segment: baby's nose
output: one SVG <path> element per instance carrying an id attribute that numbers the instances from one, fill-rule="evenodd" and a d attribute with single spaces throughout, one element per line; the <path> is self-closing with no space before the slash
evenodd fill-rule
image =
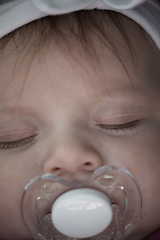
<path id="1" fill-rule="evenodd" d="M 102 166 L 102 161 L 100 156 L 92 147 L 83 145 L 84 144 L 77 143 L 73 141 L 68 141 L 60 143 L 59 143 L 57 147 L 56 146 L 54 151 L 53 149 L 53 154 L 51 154 L 45 162 L 44 164 L 44 168 L 43 169 L 44 173 L 58 174 L 61 172 L 66 172 L 75 173 L 81 171 L 93 172 L 93 171 Z"/>

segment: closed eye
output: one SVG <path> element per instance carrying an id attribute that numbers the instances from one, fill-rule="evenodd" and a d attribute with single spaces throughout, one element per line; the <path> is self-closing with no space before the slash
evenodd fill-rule
<path id="1" fill-rule="evenodd" d="M 137 127 L 139 124 L 140 120 L 137 120 L 123 124 L 113 125 L 108 125 L 96 123 L 96 125 L 102 129 L 111 130 L 117 131 L 122 130 L 122 131 L 126 130 L 130 130 Z"/>
<path id="2" fill-rule="evenodd" d="M 0 150 L 4 150 L 13 149 L 17 148 L 16 149 L 29 144 L 30 143 L 31 143 L 36 139 L 34 138 L 38 135 L 35 135 L 22 139 L 16 141 L 8 142 L 0 142 Z"/>

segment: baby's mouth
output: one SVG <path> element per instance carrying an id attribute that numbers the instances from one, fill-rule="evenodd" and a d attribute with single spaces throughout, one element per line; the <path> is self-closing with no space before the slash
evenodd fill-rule
<path id="1" fill-rule="evenodd" d="M 29 182 L 25 187 L 22 198 L 22 217 L 27 228 L 33 237 L 38 240 L 73 240 L 78 239 L 111 240 L 109 239 L 117 240 L 128 236 L 137 224 L 140 217 L 141 209 L 142 206 L 141 195 L 138 185 L 132 175 L 127 170 L 113 166 L 105 166 L 98 169 L 89 176 L 66 175 L 67 181 L 60 177 L 50 174 L 45 174 L 37 177 Z"/>

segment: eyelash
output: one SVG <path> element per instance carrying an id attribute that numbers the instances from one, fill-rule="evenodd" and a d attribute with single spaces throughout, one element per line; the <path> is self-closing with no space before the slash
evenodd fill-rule
<path id="1" fill-rule="evenodd" d="M 97 123 L 96 125 L 100 127 L 100 129 L 105 130 L 103 129 L 114 131 L 118 131 L 116 132 L 120 131 L 131 130 L 138 127 L 139 121 L 141 120 L 137 120 L 123 124 L 117 125 L 109 125 L 101 124 Z"/>
<path id="2" fill-rule="evenodd" d="M 117 132 L 121 130 L 123 131 L 127 130 L 131 130 L 137 127 L 139 123 L 139 120 L 135 120 L 137 121 L 133 121 L 125 124 L 115 125 L 108 125 L 96 123 L 98 124 L 95 124 L 103 130 L 106 129 L 106 130 L 117 131 Z M 0 150 L 5 150 L 19 148 L 26 145 L 30 143 L 35 139 L 36 135 L 34 135 L 23 139 L 11 142 L 8 142 L 0 143 Z"/>
<path id="3" fill-rule="evenodd" d="M 36 136 L 37 135 L 34 135 L 23 139 L 11 142 L 8 142 L 0 143 L 0 150 L 16 149 L 26 145 L 34 141 L 34 140 Z"/>

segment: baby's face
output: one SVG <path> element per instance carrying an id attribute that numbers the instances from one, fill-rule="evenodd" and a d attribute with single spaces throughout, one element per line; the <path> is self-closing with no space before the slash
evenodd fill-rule
<path id="1" fill-rule="evenodd" d="M 158 65 L 160 58 L 158 54 L 152 53 L 150 45 L 145 39 L 141 39 L 142 45 L 138 47 L 137 54 L 136 73 L 134 69 L 133 64 L 124 45 L 120 43 L 120 49 L 125 67 L 120 62 L 114 54 L 107 48 L 99 49 L 101 56 L 99 64 L 93 64 L 85 59 L 85 55 L 76 60 L 71 56 L 61 51 L 52 44 L 45 52 L 37 55 L 33 58 L 31 64 L 29 56 L 24 54 L 26 59 L 21 61 L 22 54 L 13 51 L 7 56 L 7 49 L 5 57 L 1 60 L 0 77 L 0 196 L 0 239 L 32 239 L 25 227 L 22 220 L 20 206 L 23 189 L 29 180 L 40 174 L 47 173 L 57 174 L 65 178 L 71 175 L 88 176 L 96 169 L 103 165 L 115 165 L 129 170 L 138 182 L 142 194 L 143 206 L 141 218 L 137 227 L 129 239 L 139 240 L 160 228 L 160 193 L 159 189 L 160 175 L 160 85 L 160 71 Z"/>

